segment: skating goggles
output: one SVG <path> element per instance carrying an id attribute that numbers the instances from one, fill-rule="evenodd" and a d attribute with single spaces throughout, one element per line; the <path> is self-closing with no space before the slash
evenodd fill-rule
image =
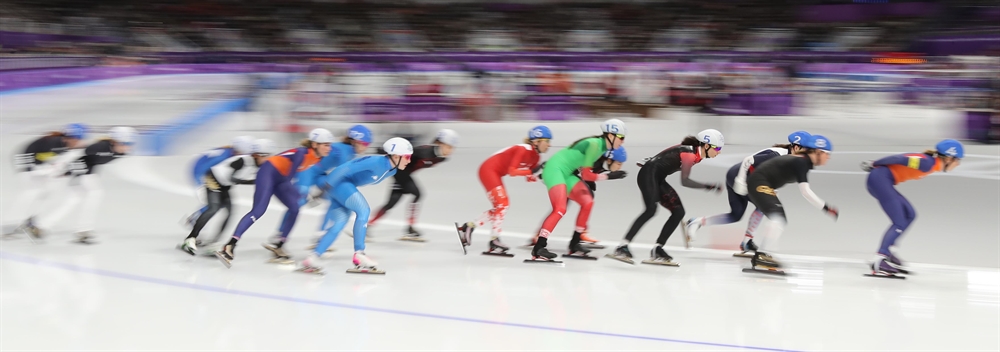
<path id="1" fill-rule="evenodd" d="M 357 140 L 354 141 L 354 142 L 366 148 L 371 144 L 369 142 L 365 142 Z"/>
<path id="2" fill-rule="evenodd" d="M 718 152 L 721 152 L 722 148 L 722 147 L 714 145 L 709 145 L 711 149 L 713 149 Z"/>
<path id="3" fill-rule="evenodd" d="M 616 137 L 623 140 L 625 139 L 625 135 L 623 134 L 615 134 Z"/>

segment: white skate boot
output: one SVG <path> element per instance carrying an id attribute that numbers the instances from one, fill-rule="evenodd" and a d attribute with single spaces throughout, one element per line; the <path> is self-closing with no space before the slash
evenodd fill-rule
<path id="1" fill-rule="evenodd" d="M 378 274 L 385 274 L 385 271 L 380 270 L 376 268 L 377 263 L 373 260 L 369 258 L 362 252 L 359 251 L 354 253 L 353 262 L 355 266 L 353 269 L 348 269 L 347 272 L 350 273 Z"/>

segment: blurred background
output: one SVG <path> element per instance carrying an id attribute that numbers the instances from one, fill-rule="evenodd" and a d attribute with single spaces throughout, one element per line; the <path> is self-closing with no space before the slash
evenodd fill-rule
<path id="1" fill-rule="evenodd" d="M 410 1 L 268 0 L 33 1 L 5 0 L 0 18 L 0 92 L 101 79 L 170 74 L 241 74 L 244 82 L 218 93 L 218 98 L 246 98 L 245 110 L 261 112 L 267 117 L 266 129 L 296 133 L 325 121 L 404 122 L 445 121 L 560 120 L 617 117 L 671 118 L 671 111 L 691 111 L 708 116 L 906 117 L 932 109 L 949 111 L 961 128 L 946 133 L 951 137 L 987 142 L 1000 139 L 1000 73 L 1000 7 L 995 0 L 926 1 L 867 0 L 583 1 L 503 1 L 435 0 Z"/>

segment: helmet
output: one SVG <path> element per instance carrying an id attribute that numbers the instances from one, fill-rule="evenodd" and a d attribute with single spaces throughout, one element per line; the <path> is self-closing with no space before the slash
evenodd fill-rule
<path id="1" fill-rule="evenodd" d="M 267 139 L 258 139 L 253 141 L 251 149 L 251 154 L 261 154 L 270 155 L 275 153 L 276 149 L 274 144 L 271 140 Z"/>
<path id="2" fill-rule="evenodd" d="M 413 148 L 410 142 L 403 138 L 397 137 L 393 137 L 388 140 L 383 144 L 383 148 L 387 154 L 392 155 L 411 155 L 413 152 Z"/>
<path id="3" fill-rule="evenodd" d="M 959 141 L 952 139 L 946 139 L 936 144 L 935 149 L 939 154 L 954 157 L 960 159 L 964 157 L 964 149 L 963 145 Z"/>
<path id="4" fill-rule="evenodd" d="M 829 152 L 833 150 L 832 144 L 829 139 L 821 135 L 813 135 L 803 146 L 808 148 L 815 149 L 823 150 Z"/>
<path id="5" fill-rule="evenodd" d="M 541 139 L 552 139 L 552 132 L 547 126 L 541 125 L 533 128 L 528 132 L 528 140 Z"/>
<path id="6" fill-rule="evenodd" d="M 603 122 L 601 126 L 602 133 L 610 133 L 614 134 L 627 135 L 627 130 L 624 122 L 618 119 L 610 119 Z"/>
<path id="7" fill-rule="evenodd" d="M 240 136 L 235 138 L 232 142 L 232 146 L 234 150 L 237 154 L 247 154 L 251 152 L 254 143 L 254 139 L 249 136 Z"/>
<path id="8" fill-rule="evenodd" d="M 87 130 L 88 130 L 86 126 L 82 124 L 75 123 L 67 125 L 64 129 L 63 133 L 66 137 L 83 140 L 86 135 Z"/>
<path id="9" fill-rule="evenodd" d="M 348 129 L 347 134 L 348 138 L 368 144 L 372 143 L 372 133 L 370 129 L 362 125 L 355 125 Z"/>
<path id="10" fill-rule="evenodd" d="M 798 131 L 794 132 L 788 136 L 788 142 L 793 145 L 803 145 L 811 136 L 811 134 L 805 131 Z"/>
<path id="11" fill-rule="evenodd" d="M 608 157 L 612 160 L 618 162 L 625 163 L 627 160 L 627 153 L 624 147 L 620 147 L 613 150 L 608 153 Z"/>
<path id="12" fill-rule="evenodd" d="M 113 140 L 119 143 L 127 145 L 131 145 L 135 143 L 135 137 L 136 131 L 134 128 L 126 126 L 119 126 L 111 129 L 109 135 Z"/>
<path id="13" fill-rule="evenodd" d="M 438 133 L 435 140 L 453 147 L 457 146 L 458 140 L 458 133 L 450 129 L 441 129 Z"/>
<path id="14" fill-rule="evenodd" d="M 717 130 L 713 129 L 707 129 L 698 133 L 697 136 L 698 140 L 703 143 L 713 145 L 717 147 L 722 147 L 725 143 L 722 133 Z"/>
<path id="15" fill-rule="evenodd" d="M 333 134 L 329 130 L 321 128 L 316 128 L 311 131 L 308 136 L 308 140 L 313 142 L 320 143 L 333 143 L 334 139 Z"/>

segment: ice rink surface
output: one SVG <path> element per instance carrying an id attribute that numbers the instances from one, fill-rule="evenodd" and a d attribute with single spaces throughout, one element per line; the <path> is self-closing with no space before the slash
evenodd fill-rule
<path id="1" fill-rule="evenodd" d="M 187 176 L 192 155 L 242 134 L 282 139 L 254 114 L 231 114 L 183 140 L 173 156 L 123 158 L 101 171 L 105 194 L 98 224 L 99 245 L 85 246 L 70 243 L 73 218 L 53 230 L 43 243 L 33 244 L 22 236 L 0 242 L 0 350 L 502 350 L 999 350 L 1000 318 L 1000 153 L 995 146 L 969 146 L 970 156 L 956 172 L 902 184 L 898 190 L 912 202 L 919 217 L 900 242 L 899 255 L 912 263 L 915 274 L 905 281 L 862 277 L 889 221 L 866 191 L 858 162 L 897 152 L 918 152 L 928 147 L 923 141 L 905 145 L 866 145 L 821 129 L 838 146 L 831 163 L 810 173 L 814 191 L 843 212 L 836 223 L 809 205 L 792 186 L 779 190 L 790 219 L 776 257 L 788 262 L 790 276 L 782 278 L 740 272 L 749 261 L 732 257 L 746 223 L 702 229 L 692 250 L 683 250 L 678 229 L 666 248 L 681 267 L 633 266 L 605 258 L 592 262 L 566 259 L 563 265 L 522 263 L 529 251 L 515 247 L 513 259 L 478 255 L 488 240 L 485 228 L 476 233 L 469 254 L 464 256 L 451 224 L 476 218 L 489 205 L 475 173 L 480 162 L 498 149 L 518 142 L 532 122 L 448 125 L 462 134 L 462 145 L 448 162 L 415 174 L 424 194 L 419 228 L 430 238 L 426 243 L 399 242 L 405 203 L 374 227 L 367 252 L 388 273 L 384 276 L 350 274 L 351 238 L 339 239 L 323 265 L 329 274 L 321 277 L 294 272 L 292 267 L 264 263 L 269 254 L 258 245 L 276 230 L 283 209 L 275 200 L 270 211 L 249 230 L 237 250 L 233 268 L 227 269 L 214 258 L 192 257 L 174 249 L 186 234 L 177 220 L 196 206 Z M 79 120 L 93 125 L 161 124 L 205 102 L 195 98 L 227 90 L 224 80 L 204 81 L 204 91 L 179 89 L 190 82 L 166 78 L 144 83 L 114 83 L 0 96 L 2 155 L 9 156 L 46 129 Z M 610 248 L 593 253 L 599 257 L 610 251 L 642 209 L 634 177 L 600 183 L 591 220 L 591 234 Z M 504 240 L 511 246 L 522 245 L 550 210 L 543 185 L 505 178 L 512 204 L 505 223 Z M 625 145 L 634 161 L 677 143 L 691 129 L 666 120 L 627 120 L 631 132 Z M 719 158 L 696 165 L 693 179 L 722 183 L 726 168 L 767 144 L 732 143 Z M 678 188 L 689 217 L 727 212 L 725 196 Z M 301 259 L 326 206 L 304 210 L 286 248 Z M 638 260 L 644 259 L 668 214 L 663 209 L 643 229 L 631 247 Z M 550 123 L 560 147 L 597 129 L 593 121 Z M 8 162 L 0 164 L 1 210 L 13 207 L 19 187 Z M 572 205 L 549 243 L 553 252 L 563 253 L 577 212 Z M 762 121 L 774 125 L 759 133 L 776 142 L 795 128 L 797 121 Z M 226 235 L 249 207 L 252 187 L 237 187 L 234 217 Z M 385 201 L 391 184 L 380 184 L 362 189 L 374 209 Z M 185 93 L 166 103 L 146 86 Z M 638 171 L 631 161 L 624 170 Z M 330 124 L 334 131 L 347 124 Z M 218 229 L 215 221 L 205 231 Z"/>

